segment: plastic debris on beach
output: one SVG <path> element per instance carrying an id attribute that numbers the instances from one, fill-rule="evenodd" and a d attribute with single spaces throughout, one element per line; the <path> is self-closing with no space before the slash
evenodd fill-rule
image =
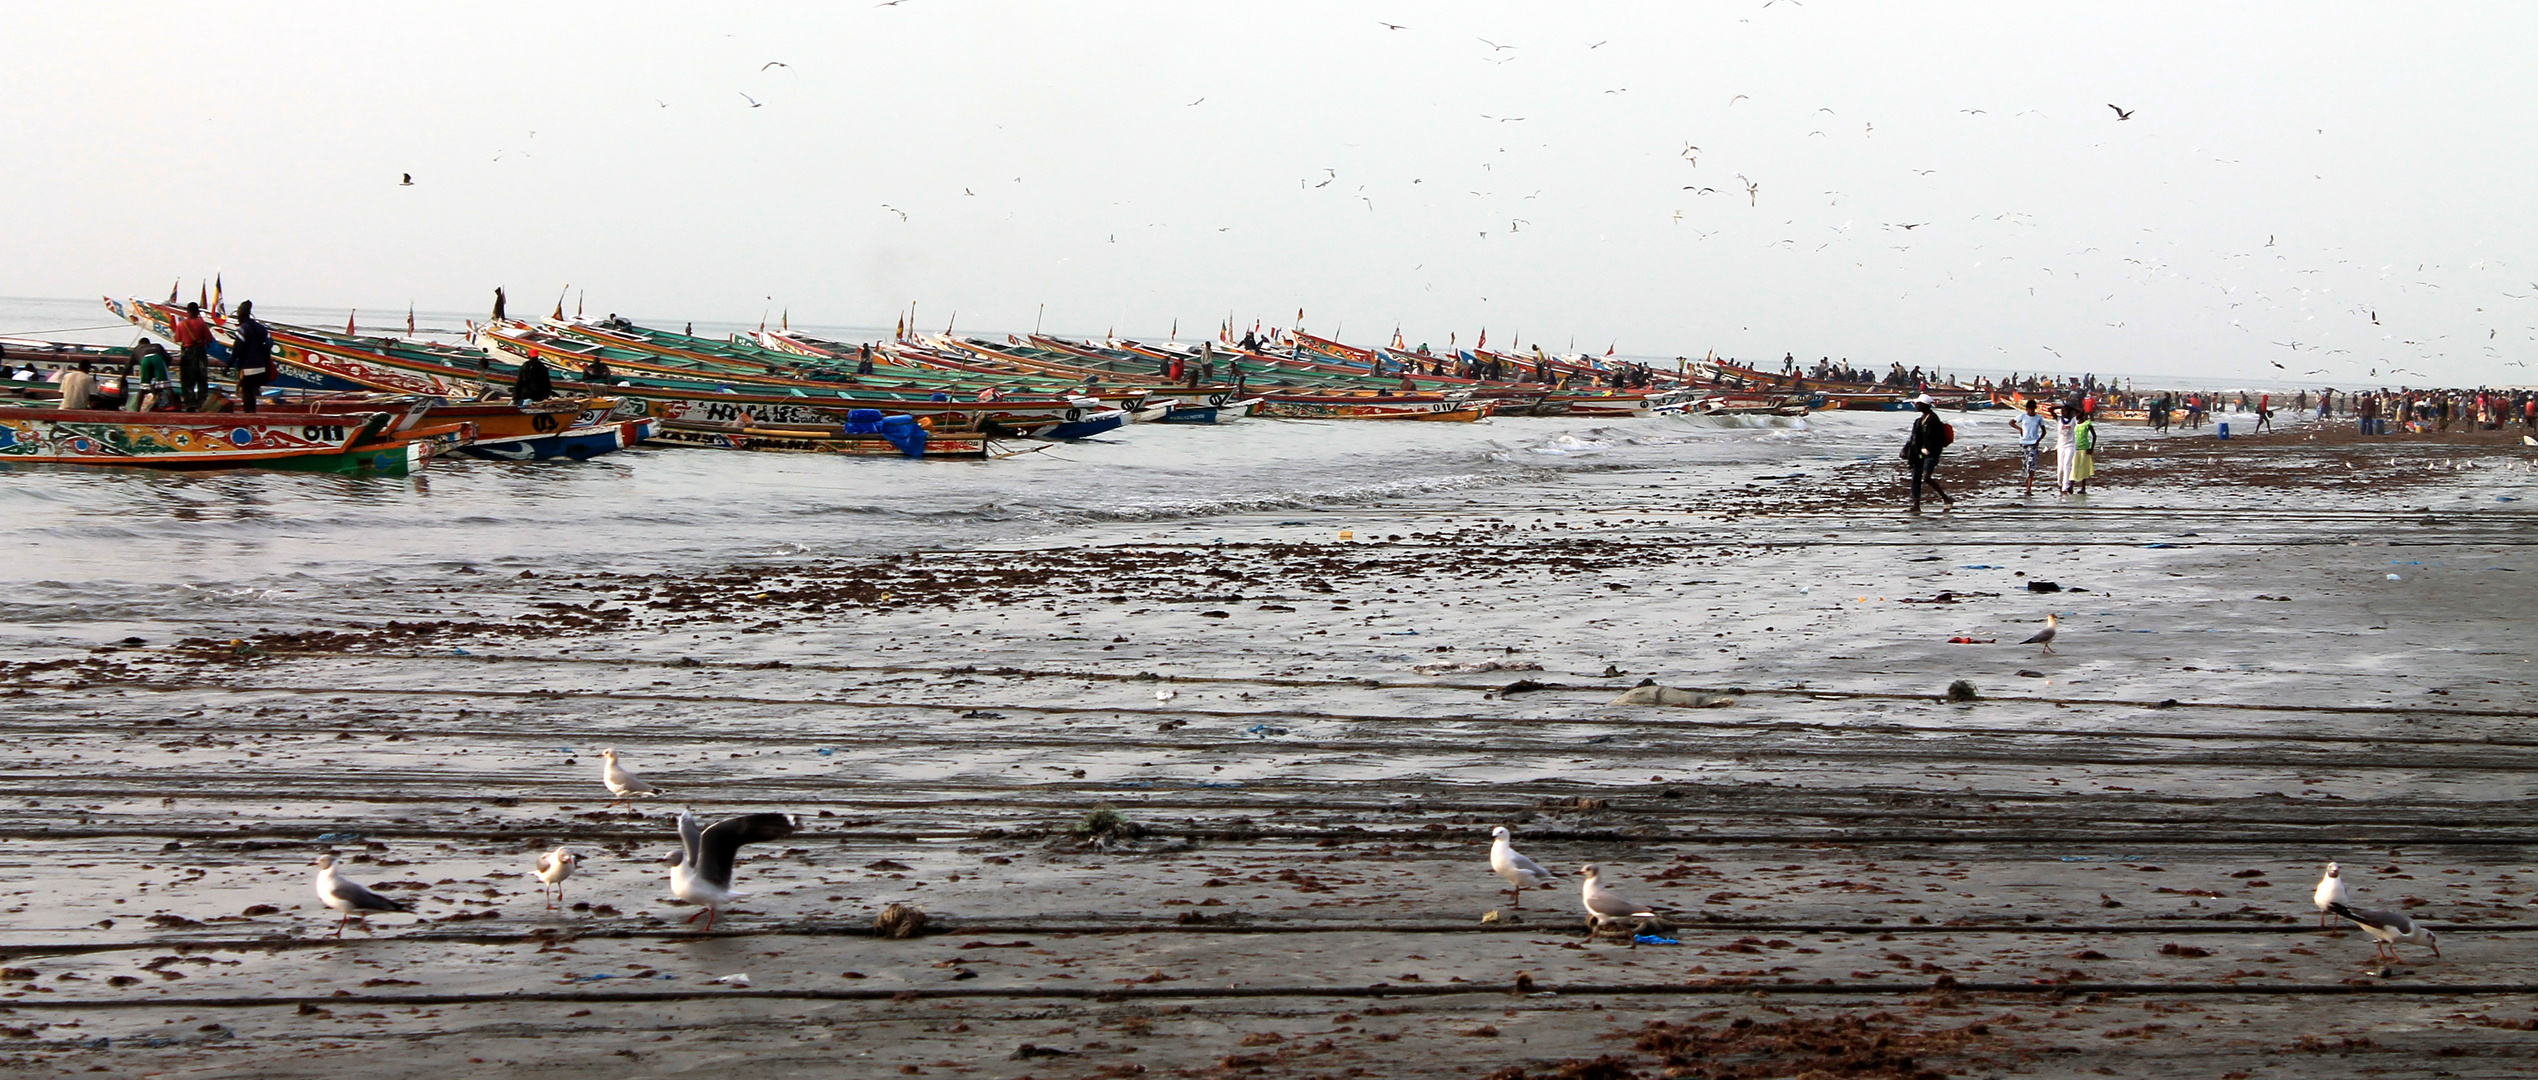
<path id="1" fill-rule="evenodd" d="M 1637 944 L 1648 945 L 1679 945 L 1682 943 L 1677 939 L 1669 938 L 1653 934 L 1634 935 L 1634 940 Z"/>
<path id="2" fill-rule="evenodd" d="M 1256 724 L 1244 729 L 1242 733 L 1259 737 L 1280 736 L 1288 734 L 1290 729 L 1264 724 Z"/>

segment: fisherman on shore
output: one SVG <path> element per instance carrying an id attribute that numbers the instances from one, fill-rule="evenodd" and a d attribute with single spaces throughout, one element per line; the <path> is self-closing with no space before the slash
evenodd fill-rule
<path id="1" fill-rule="evenodd" d="M 1932 399 L 1926 393 L 1916 397 L 1913 402 L 1918 412 L 1903 453 L 1912 476 L 1911 509 L 1918 511 L 1922 503 L 1921 490 L 1925 484 L 1947 505 L 1952 507 L 1952 500 L 1936 481 L 1935 476 L 1941 453 L 1952 440 L 1952 428 L 1934 412 Z"/>
<path id="2" fill-rule="evenodd" d="M 272 341 L 266 327 L 252 317 L 252 302 L 242 300 L 236 310 L 235 344 L 231 350 L 233 366 L 237 373 L 241 409 L 248 414 L 256 413 L 261 389 L 272 381 L 274 373 Z"/>
<path id="3" fill-rule="evenodd" d="M 202 317 L 199 302 L 187 302 L 183 315 L 174 324 L 171 335 L 179 348 L 178 360 L 179 402 L 185 411 L 199 411 L 209 391 L 208 374 L 208 349 L 211 339 L 209 327 Z"/>

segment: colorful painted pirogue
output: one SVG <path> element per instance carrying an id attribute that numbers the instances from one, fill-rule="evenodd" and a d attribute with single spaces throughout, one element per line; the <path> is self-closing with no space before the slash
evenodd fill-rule
<path id="1" fill-rule="evenodd" d="M 405 411 L 230 414 L 0 408 L 0 462 L 190 469 L 252 468 L 399 475 L 423 469 L 436 455 L 473 437 L 472 427 L 463 423 L 399 428 L 408 417 Z"/>
<path id="2" fill-rule="evenodd" d="M 699 445 L 728 445 L 728 440 L 676 439 L 681 430 L 728 432 L 735 424 L 842 428 L 855 408 L 876 407 L 916 415 L 919 423 L 942 435 L 1038 435 L 1101 410 L 1066 400 L 979 402 L 904 400 L 912 395 L 891 395 L 877 400 L 829 385 L 786 379 L 647 375 L 640 369 L 657 367 L 646 354 L 603 347 L 548 351 L 524 333 L 479 335 L 483 341 L 507 336 L 512 344 L 470 349 L 401 339 L 347 335 L 310 327 L 268 323 L 284 375 L 312 388 L 427 393 L 423 386 L 437 387 L 461 401 L 510 386 L 525 355 L 535 355 L 555 369 L 553 379 L 560 389 L 579 387 L 616 396 L 618 419 L 658 419 L 660 439 Z M 139 299 L 106 305 L 146 331 L 168 337 L 176 309 Z M 593 358 L 613 367 L 606 386 L 585 386 L 575 381 L 584 363 Z"/>

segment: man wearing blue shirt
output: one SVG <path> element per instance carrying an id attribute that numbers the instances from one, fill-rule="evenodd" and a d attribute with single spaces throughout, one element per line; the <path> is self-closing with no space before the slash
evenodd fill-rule
<path id="1" fill-rule="evenodd" d="M 2040 452 L 2046 429 L 2045 420 L 2039 413 L 2037 399 L 2029 398 L 2023 402 L 2023 413 L 2013 421 L 2019 430 L 2019 449 L 2025 468 L 2025 494 L 2032 496 L 2034 475 L 2038 466 Z"/>

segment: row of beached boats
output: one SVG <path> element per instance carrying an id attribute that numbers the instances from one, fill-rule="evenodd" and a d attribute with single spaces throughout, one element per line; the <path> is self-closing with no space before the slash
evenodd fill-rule
<path id="1" fill-rule="evenodd" d="M 266 322 L 279 370 L 254 414 L 240 410 L 233 383 L 221 386 L 205 412 L 45 408 L 46 383 L 0 383 L 21 405 L 0 404 L 0 461 L 406 472 L 449 453 L 500 460 L 581 459 L 644 443 L 765 451 L 964 458 L 990 457 L 999 440 L 1091 438 L 1133 423 L 1221 424 L 1244 418 L 1469 422 L 1495 415 L 1628 416 L 1680 412 L 1801 413 L 1827 399 L 1782 388 L 1732 386 L 1715 367 L 1663 373 L 1590 356 L 1360 348 L 1295 330 L 1246 344 L 906 335 L 873 344 L 828 340 L 781 326 L 717 338 L 605 319 L 566 317 L 560 309 L 541 321 L 494 317 L 453 341 Z M 90 364 L 107 404 L 121 402 L 128 349 L 6 341 L 8 360 L 43 371 Z M 172 342 L 182 307 L 170 300 L 105 300 L 107 309 L 149 335 Z M 513 388 L 523 379 L 552 384 L 553 396 L 514 403 Z M 214 325 L 213 371 L 225 369 L 232 327 Z"/>

